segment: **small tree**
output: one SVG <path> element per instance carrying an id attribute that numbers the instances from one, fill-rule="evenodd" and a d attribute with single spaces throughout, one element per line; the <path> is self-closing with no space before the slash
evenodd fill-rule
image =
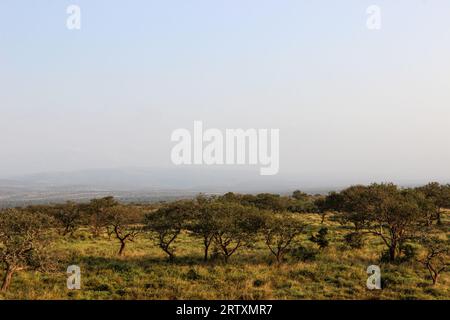
<path id="1" fill-rule="evenodd" d="M 119 256 L 123 255 L 127 242 L 133 242 L 135 238 L 138 234 L 142 232 L 142 228 L 140 226 L 136 225 L 142 221 L 142 215 L 139 209 L 135 207 L 129 206 L 118 205 L 109 209 L 108 224 L 116 238 L 120 243 L 120 247 L 118 253 Z"/>
<path id="2" fill-rule="evenodd" d="M 61 234 L 64 236 L 68 234 L 72 235 L 78 229 L 82 222 L 82 212 L 80 206 L 73 202 L 69 201 L 64 204 L 53 207 L 53 216 L 57 222 L 61 227 Z"/>
<path id="3" fill-rule="evenodd" d="M 266 193 L 262 193 L 255 196 L 249 195 L 245 195 L 242 200 L 240 204 L 247 205 L 252 205 L 259 209 L 264 210 L 271 210 L 277 212 L 282 212 L 287 208 L 289 200 L 287 197 L 282 197 L 277 194 Z"/>
<path id="4" fill-rule="evenodd" d="M 370 217 L 370 211 L 372 208 L 372 200 L 369 187 L 359 185 L 352 186 L 338 193 L 332 192 L 326 198 L 321 210 L 337 211 L 340 212 L 339 220 L 343 224 L 352 224 L 355 232 L 358 232 L 367 225 Z"/>
<path id="5" fill-rule="evenodd" d="M 431 200 L 435 206 L 435 211 L 430 214 L 427 221 L 429 226 L 433 220 L 436 220 L 438 225 L 442 224 L 441 213 L 442 213 L 442 209 L 446 208 L 450 208 L 450 185 L 441 185 L 437 182 L 433 182 L 423 186 L 416 189 L 421 192 L 425 195 L 427 199 Z"/>
<path id="6" fill-rule="evenodd" d="M 306 201 L 309 199 L 309 195 L 306 193 L 299 190 L 295 190 L 292 194 L 292 198 L 293 198 L 297 200 L 301 200 Z"/>
<path id="7" fill-rule="evenodd" d="M 3 266 L 5 272 L 1 288 L 1 291 L 7 291 L 11 283 L 14 274 L 19 271 L 29 269 L 42 269 L 46 266 L 47 258 L 45 250 L 48 238 L 49 240 L 48 228 L 51 224 L 51 218 L 47 215 L 36 213 L 31 213 L 26 211 L 15 209 L 10 209 L 0 213 L 0 261 Z"/>
<path id="8" fill-rule="evenodd" d="M 263 231 L 265 242 L 271 253 L 275 256 L 278 263 L 280 264 L 283 260 L 285 254 L 290 250 L 294 240 L 298 236 L 304 231 L 304 224 L 295 219 L 292 215 L 286 213 L 284 214 L 279 214 L 275 215 L 271 214 L 267 214 L 264 224 Z"/>
<path id="9" fill-rule="evenodd" d="M 109 196 L 104 198 L 96 199 L 92 199 L 89 204 L 86 208 L 89 216 L 88 218 L 89 220 L 93 236 L 95 237 L 99 237 L 101 233 L 107 226 L 110 212 L 109 211 L 111 208 L 116 206 L 119 204 L 113 197 Z"/>
<path id="10" fill-rule="evenodd" d="M 335 192 L 330 192 L 327 196 L 323 197 L 318 197 L 314 202 L 316 209 L 316 211 L 320 214 L 321 218 L 321 224 L 323 224 L 325 220 L 327 213 L 335 211 L 341 211 L 342 207 L 343 198 L 342 195 Z"/>
<path id="11" fill-rule="evenodd" d="M 173 246 L 174 242 L 186 225 L 188 220 L 192 214 L 193 205 L 191 201 L 178 201 L 162 207 L 156 211 L 146 214 L 145 221 L 146 229 L 154 232 L 157 245 L 168 255 L 169 261 L 173 261 L 175 257 L 175 249 Z"/>
<path id="12" fill-rule="evenodd" d="M 254 240 L 254 237 L 263 225 L 264 218 L 256 208 L 241 205 L 234 203 L 219 203 L 214 212 L 213 222 L 215 231 L 214 236 L 214 241 L 222 253 L 226 263 L 229 259 L 239 248 L 252 244 Z"/>
<path id="13" fill-rule="evenodd" d="M 450 244 L 448 240 L 447 241 L 441 240 L 435 237 L 423 237 L 421 241 L 426 250 L 425 256 L 418 261 L 423 264 L 428 270 L 432 280 L 433 285 L 437 285 L 436 284 L 439 278 L 440 274 L 446 271 L 450 268 Z"/>
<path id="14" fill-rule="evenodd" d="M 197 200 L 197 204 L 194 208 L 192 218 L 189 224 L 188 229 L 194 234 L 202 239 L 204 247 L 204 255 L 203 260 L 206 262 L 208 259 L 209 249 L 212 243 L 216 229 L 216 225 L 213 220 L 216 213 L 221 208 L 220 204 L 216 201 L 207 201 L 203 198 L 201 198 L 202 202 Z"/>
<path id="15" fill-rule="evenodd" d="M 309 240 L 317 244 L 321 250 L 329 246 L 329 240 L 327 239 L 328 233 L 328 229 L 326 228 L 321 228 L 316 235 L 312 235 Z"/>

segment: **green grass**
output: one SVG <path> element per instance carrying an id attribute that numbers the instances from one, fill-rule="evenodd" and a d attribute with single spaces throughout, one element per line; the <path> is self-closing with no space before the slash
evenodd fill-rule
<path id="1" fill-rule="evenodd" d="M 379 257 L 384 248 L 378 239 L 370 238 L 363 249 L 349 249 L 343 246 L 343 236 L 350 230 L 327 219 L 325 226 L 329 227 L 330 246 L 324 250 L 313 261 L 301 262 L 289 257 L 285 263 L 278 266 L 262 241 L 258 241 L 254 247 L 242 249 L 232 256 L 228 264 L 218 261 L 203 262 L 202 242 L 184 232 L 176 241 L 176 259 L 174 263 L 169 263 L 166 256 L 147 235 L 142 235 L 134 242 L 128 244 L 123 257 L 117 257 L 118 243 L 112 238 L 93 239 L 87 230 L 79 230 L 73 239 L 69 237 L 58 240 L 51 248 L 57 259 L 57 270 L 45 273 L 23 271 L 16 274 L 9 291 L 0 295 L 1 299 L 450 299 L 450 278 L 448 273 L 442 275 L 438 284 L 433 287 L 425 269 L 417 263 L 405 263 L 400 265 L 380 264 Z M 372 291 L 366 289 L 366 268 L 373 263 L 381 266 L 383 289 Z M 67 290 L 65 269 L 72 264 L 80 265 L 82 274 L 82 290 Z M 316 248 L 308 239 L 312 232 L 316 232 L 321 227 L 319 216 L 312 214 L 301 214 L 301 218 L 311 224 L 307 233 L 297 241 L 304 246 Z M 448 228 L 443 228 L 435 231 L 442 237 L 448 236 Z"/>

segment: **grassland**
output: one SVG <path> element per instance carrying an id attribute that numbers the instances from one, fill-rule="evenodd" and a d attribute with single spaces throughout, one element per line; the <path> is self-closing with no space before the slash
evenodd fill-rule
<path id="1" fill-rule="evenodd" d="M 444 273 L 436 286 L 432 286 L 426 269 L 416 262 L 407 262 L 400 264 L 385 264 L 378 261 L 384 246 L 377 238 L 369 238 L 365 247 L 361 249 L 350 249 L 343 244 L 342 238 L 349 230 L 328 218 L 323 224 L 329 228 L 331 242 L 329 247 L 321 251 L 312 261 L 301 261 L 289 256 L 282 265 L 277 265 L 261 239 L 252 248 L 244 248 L 232 256 L 228 264 L 215 260 L 203 263 L 202 241 L 184 233 L 176 241 L 176 261 L 170 264 L 165 255 L 154 243 L 148 234 L 140 235 L 135 242 L 129 243 L 124 256 L 117 257 L 118 243 L 105 235 L 100 238 L 92 238 L 88 230 L 79 230 L 71 237 L 60 238 L 51 248 L 57 260 L 56 269 L 45 273 L 26 271 L 17 273 L 8 292 L 0 294 L 0 299 L 450 299 L 450 273 Z M 310 224 L 308 230 L 297 242 L 308 248 L 317 248 L 307 238 L 321 227 L 319 215 L 313 214 L 299 214 L 299 218 Z M 80 290 L 67 290 L 65 269 L 72 264 L 80 265 L 83 285 Z M 380 265 L 382 274 L 383 290 L 370 290 L 366 289 L 367 267 L 373 264 Z M 443 226 L 434 232 L 442 238 L 448 237 L 448 214 Z"/>

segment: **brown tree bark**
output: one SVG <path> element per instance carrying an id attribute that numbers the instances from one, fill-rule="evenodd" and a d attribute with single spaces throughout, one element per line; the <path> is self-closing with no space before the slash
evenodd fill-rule
<path id="1" fill-rule="evenodd" d="M 6 292 L 8 289 L 11 283 L 12 278 L 15 271 L 15 269 L 11 267 L 8 267 L 5 274 L 3 281 L 2 286 L 0 290 L 3 292 Z"/>

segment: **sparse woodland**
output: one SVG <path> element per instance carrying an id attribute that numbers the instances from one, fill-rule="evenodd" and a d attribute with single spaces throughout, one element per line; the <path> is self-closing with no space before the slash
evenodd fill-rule
<path id="1" fill-rule="evenodd" d="M 310 195 L 297 190 L 290 196 L 271 194 L 252 195 L 228 193 L 221 196 L 198 195 L 195 199 L 153 204 L 124 204 L 111 197 L 92 200 L 88 203 L 68 203 L 5 209 L 0 212 L 0 256 L 1 298 L 6 299 L 450 299 L 450 218 L 450 185 L 430 184 L 416 188 L 401 188 L 392 184 L 359 185 L 325 195 Z M 366 289 L 367 269 L 371 264 L 381 267 L 382 290 Z M 81 269 L 81 290 L 68 290 L 66 286 L 68 265 L 78 265 Z"/>

